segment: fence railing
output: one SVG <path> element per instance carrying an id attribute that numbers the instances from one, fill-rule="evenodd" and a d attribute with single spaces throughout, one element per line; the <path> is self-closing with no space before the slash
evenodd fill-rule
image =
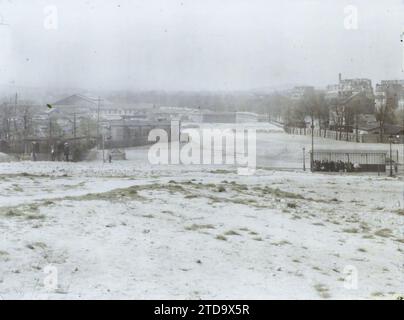
<path id="1" fill-rule="evenodd" d="M 331 131 L 333 130 L 315 128 L 313 130 L 314 136 L 319 137 L 335 140 L 364 143 L 389 143 L 389 136 L 387 135 L 380 136 L 379 134 L 360 134 L 343 132 Z M 290 134 L 301 135 L 312 135 L 312 128 L 302 128 L 288 127 L 284 127 L 285 132 Z M 404 137 L 400 137 L 402 144 Z"/>

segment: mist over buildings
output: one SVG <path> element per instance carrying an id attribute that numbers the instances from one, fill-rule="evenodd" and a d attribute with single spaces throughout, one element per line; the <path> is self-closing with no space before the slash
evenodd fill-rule
<path id="1" fill-rule="evenodd" d="M 89 1 L 4 1 L 0 3 L 0 84 L 2 93 L 9 94 L 23 88 L 34 88 L 42 90 L 86 90 L 95 92 L 121 90 L 207 91 L 268 90 L 297 85 L 311 85 L 322 87 L 337 81 L 338 72 L 349 78 L 370 78 L 374 83 L 382 79 L 402 79 L 402 45 L 400 35 L 403 29 L 404 5 L 401 0 L 377 1 L 299 1 L 227 0 L 217 1 L 173 0 L 131 1 L 127 0 Z M 358 29 L 347 29 L 344 25 L 345 9 L 350 4 L 358 9 Z M 57 14 L 55 22 L 52 15 L 55 9 Z M 47 23 L 53 23 L 53 27 L 46 27 Z"/>

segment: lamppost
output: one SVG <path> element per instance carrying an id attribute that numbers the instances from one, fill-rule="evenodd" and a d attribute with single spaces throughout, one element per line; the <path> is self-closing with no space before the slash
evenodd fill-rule
<path id="1" fill-rule="evenodd" d="M 390 135 L 389 137 L 390 153 L 390 175 L 388 176 L 393 177 L 393 168 L 392 151 L 392 143 L 393 143 L 395 138 L 399 138 L 399 136 Z"/>
<path id="2" fill-rule="evenodd" d="M 100 127 L 100 103 L 102 100 L 99 96 L 97 100 L 97 126 L 96 131 L 97 129 L 96 136 L 96 140 L 97 150 L 99 150 Z"/>
<path id="3" fill-rule="evenodd" d="M 403 152 L 402 157 L 403 155 L 402 164 L 403 168 L 404 166 L 404 137 L 402 134 L 401 138 L 403 145 Z M 404 104 L 402 104 L 402 119 L 403 133 L 404 131 Z"/>

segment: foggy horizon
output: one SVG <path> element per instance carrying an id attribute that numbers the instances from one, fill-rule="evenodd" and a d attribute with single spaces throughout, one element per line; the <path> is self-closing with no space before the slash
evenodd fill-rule
<path id="1" fill-rule="evenodd" d="M 338 73 L 342 73 L 342 78 L 370 78 L 373 85 L 383 79 L 403 79 L 402 64 L 402 45 L 399 37 L 403 30 L 401 21 L 404 16 L 404 5 L 402 1 L 392 0 L 382 3 L 355 1 L 335 3 L 331 1 L 285 1 L 281 3 L 273 1 L 158 1 L 103 1 L 69 2 L 57 0 L 50 3 L 43 1 L 11 1 L 0 1 L 0 42 L 3 49 L 0 53 L 0 87 L 79 88 L 90 91 L 112 90 L 117 91 L 246 91 L 297 85 L 311 85 L 321 88 L 338 82 Z M 350 30 L 345 29 L 344 20 L 347 15 L 343 10 L 349 5 L 356 6 L 358 11 L 358 28 Z M 45 28 L 44 23 L 56 23 L 50 19 L 49 4 L 57 10 L 56 28 Z"/>
<path id="2" fill-rule="evenodd" d="M 134 300 L 134 314 L 146 314 L 145 319 L 210 319 L 214 316 L 242 319 L 259 319 L 273 312 L 268 300 L 404 300 L 404 0 L 158 0 L 0 0 L 0 235 L 0 300 Z"/>

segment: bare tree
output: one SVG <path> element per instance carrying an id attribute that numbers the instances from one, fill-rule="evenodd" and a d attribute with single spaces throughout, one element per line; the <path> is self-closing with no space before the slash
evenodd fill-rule
<path id="1" fill-rule="evenodd" d="M 386 123 L 390 123 L 394 121 L 394 107 L 395 103 L 394 102 L 394 98 L 387 95 L 385 101 L 377 106 L 376 107 L 375 116 L 376 114 L 376 119 L 379 123 L 380 132 L 380 141 L 383 141 L 384 129 Z"/>

